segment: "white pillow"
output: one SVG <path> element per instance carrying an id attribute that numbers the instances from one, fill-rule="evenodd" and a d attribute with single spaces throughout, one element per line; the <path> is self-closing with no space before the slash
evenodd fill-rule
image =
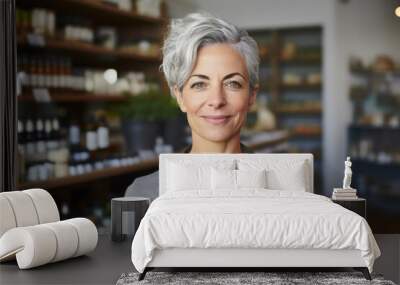
<path id="1" fill-rule="evenodd" d="M 211 180 L 212 186 L 210 187 L 214 190 L 238 190 L 242 188 L 266 188 L 267 184 L 266 177 L 266 169 L 258 170 L 231 170 L 217 169 L 213 168 L 211 172 Z"/>
<path id="2" fill-rule="evenodd" d="M 221 189 L 230 190 L 235 190 L 236 188 L 236 170 L 224 169 L 220 169 L 212 168 L 211 173 L 211 186 L 212 190 L 217 190 Z"/>
<path id="3" fill-rule="evenodd" d="M 189 160 L 183 161 L 173 161 L 168 162 L 167 167 L 167 191 L 174 191 L 197 190 L 211 190 L 211 171 L 213 168 L 222 169 L 234 169 L 236 164 L 235 160 L 224 160 L 212 162 L 212 166 L 210 162 L 194 163 Z"/>
<path id="4" fill-rule="evenodd" d="M 275 190 L 305 191 L 309 188 L 308 174 L 307 169 L 308 169 L 306 161 L 302 160 L 288 160 L 276 159 L 267 161 L 258 159 L 252 160 L 242 159 L 238 159 L 238 168 L 241 170 L 249 170 L 266 169 L 267 173 L 267 188 Z"/>
<path id="5" fill-rule="evenodd" d="M 237 188 L 267 188 L 267 171 L 264 169 L 260 170 L 236 170 L 236 174 Z"/>

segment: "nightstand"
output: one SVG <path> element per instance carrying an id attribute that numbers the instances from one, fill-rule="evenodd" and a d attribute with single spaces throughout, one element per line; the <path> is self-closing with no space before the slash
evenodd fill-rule
<path id="1" fill-rule="evenodd" d="M 349 210 L 350 210 L 356 213 L 366 219 L 366 199 L 362 198 L 355 198 L 357 199 L 345 200 L 332 199 L 333 202 L 338 204 Z"/>
<path id="2" fill-rule="evenodd" d="M 135 233 L 150 204 L 150 199 L 143 197 L 120 197 L 118 198 L 113 198 L 111 201 L 111 233 L 112 241 L 119 242 L 124 240 L 128 236 L 134 236 Z"/>

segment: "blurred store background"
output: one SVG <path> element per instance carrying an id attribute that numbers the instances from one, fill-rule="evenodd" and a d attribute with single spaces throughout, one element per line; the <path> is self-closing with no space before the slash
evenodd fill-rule
<path id="1" fill-rule="evenodd" d="M 248 116 L 247 124 L 242 134 L 243 142 L 258 152 L 309 152 L 315 155 L 315 193 L 330 196 L 333 188 L 342 186 L 345 156 L 351 155 L 353 162 L 353 184 L 360 196 L 367 199 L 368 220 L 375 234 L 400 234 L 400 15 L 394 14 L 400 0 L 336 0 L 328 1 L 306 0 L 292 1 L 254 0 L 246 2 L 233 0 L 56 0 L 16 0 L 17 63 L 18 69 L 18 189 L 37 187 L 45 188 L 55 197 L 63 219 L 76 216 L 88 216 L 100 227 L 108 228 L 110 221 L 110 199 L 122 195 L 135 178 L 158 170 L 158 153 L 177 152 L 190 142 L 190 133 L 185 118 L 171 97 L 159 67 L 161 63 L 160 49 L 169 19 L 198 11 L 207 11 L 248 30 L 259 44 L 261 59 L 260 73 L 261 87 L 256 104 Z"/>

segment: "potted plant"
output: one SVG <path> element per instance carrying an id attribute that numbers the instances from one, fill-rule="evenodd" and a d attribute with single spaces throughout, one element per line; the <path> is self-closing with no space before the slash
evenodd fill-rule
<path id="1" fill-rule="evenodd" d="M 121 126 L 125 138 L 127 149 L 129 153 L 134 153 L 145 149 L 150 150 L 154 149 L 155 141 L 158 135 L 165 138 L 170 136 L 166 131 L 169 127 L 171 121 L 176 120 L 180 113 L 181 113 L 175 99 L 168 95 L 162 93 L 159 89 L 152 88 L 147 91 L 133 96 L 126 94 L 127 98 L 124 102 L 115 105 L 112 110 L 113 113 L 121 118 Z M 166 143 L 170 143 L 168 138 Z"/>

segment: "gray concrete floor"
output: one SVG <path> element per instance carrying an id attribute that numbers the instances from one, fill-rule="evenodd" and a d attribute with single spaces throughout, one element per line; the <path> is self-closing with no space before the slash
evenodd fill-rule
<path id="1" fill-rule="evenodd" d="M 122 273 L 135 271 L 130 258 L 131 239 L 120 243 L 111 242 L 109 235 L 100 235 L 98 244 L 95 250 L 86 256 L 83 256 L 26 270 L 19 270 L 16 261 L 9 262 L 0 264 L 0 285 L 17 284 L 115 284 Z"/>

